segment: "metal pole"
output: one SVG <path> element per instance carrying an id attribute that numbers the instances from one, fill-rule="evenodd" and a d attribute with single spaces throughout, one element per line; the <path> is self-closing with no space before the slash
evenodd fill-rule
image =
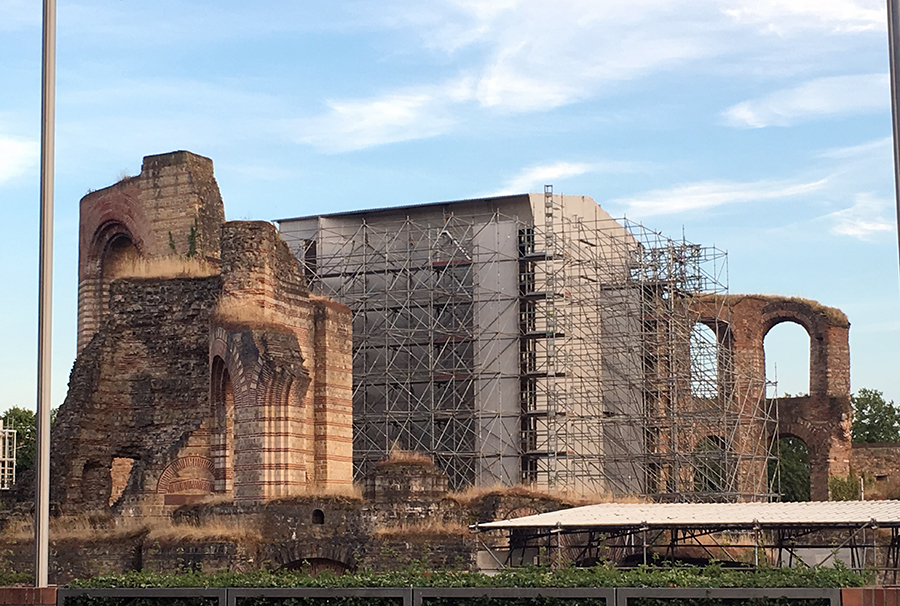
<path id="1" fill-rule="evenodd" d="M 56 0 L 44 0 L 43 5 L 42 105 L 41 146 L 39 298 L 38 323 L 38 371 L 36 487 L 35 516 L 35 587 L 48 587 L 49 480 L 51 381 L 52 278 L 53 233 L 55 88 L 56 22 Z"/>
<path id="2" fill-rule="evenodd" d="M 895 194 L 895 200 L 898 228 L 898 244 L 900 244 L 900 119 L 898 103 L 898 80 L 900 80 L 900 55 L 900 44 L 898 44 L 897 37 L 900 33 L 900 16 L 897 12 L 894 0 L 886 0 L 888 21 L 888 31 L 891 95 L 891 100 L 893 135 Z M 897 251 L 900 253 L 900 246 Z"/>

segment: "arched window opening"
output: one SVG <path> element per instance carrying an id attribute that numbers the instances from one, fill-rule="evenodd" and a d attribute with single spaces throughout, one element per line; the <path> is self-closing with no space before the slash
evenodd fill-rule
<path id="1" fill-rule="evenodd" d="M 114 279 L 126 273 L 130 270 L 140 257 L 140 253 L 128 235 L 123 233 L 115 236 L 109 241 L 104 252 L 101 264 L 101 271 L 104 276 L 109 279 Z"/>
<path id="2" fill-rule="evenodd" d="M 323 511 L 319 509 L 315 509 L 312 513 L 312 523 L 318 525 L 324 524 L 325 520 L 325 516 Z"/>
<path id="3" fill-rule="evenodd" d="M 767 397 L 774 398 L 807 395 L 810 390 L 810 338 L 805 329 L 797 323 L 787 321 L 776 325 L 766 335 L 764 341 L 764 351 L 766 370 Z"/>
<path id="4" fill-rule="evenodd" d="M 690 341 L 691 385 L 692 394 L 698 398 L 715 399 L 719 394 L 719 346 L 717 336 L 711 328 L 701 323 L 696 323 L 692 329 Z"/>
<path id="5" fill-rule="evenodd" d="M 223 359 L 217 356 L 213 359 L 211 383 L 211 396 L 213 420 L 213 433 L 211 441 L 211 453 L 215 470 L 215 491 L 228 493 L 233 489 L 234 425 L 234 393 L 230 376 Z"/>
<path id="6" fill-rule="evenodd" d="M 726 444 L 724 439 L 718 436 L 706 436 L 700 440 L 695 448 L 694 491 L 704 493 L 719 493 L 725 490 L 727 483 L 727 477 Z"/>
<path id="7" fill-rule="evenodd" d="M 786 436 L 777 440 L 775 444 L 775 450 L 769 460 L 768 467 L 768 476 L 771 493 L 775 495 L 776 500 L 793 502 L 802 501 L 809 501 L 811 497 L 810 486 L 810 456 L 808 447 L 804 441 L 799 438 L 791 436 Z"/>

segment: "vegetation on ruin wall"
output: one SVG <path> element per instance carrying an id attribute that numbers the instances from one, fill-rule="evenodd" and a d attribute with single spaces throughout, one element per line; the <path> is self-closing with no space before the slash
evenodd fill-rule
<path id="1" fill-rule="evenodd" d="M 494 575 L 447 570 L 430 571 L 418 566 L 391 572 L 360 571 L 337 576 L 325 570 L 314 577 L 301 572 L 277 572 L 261 571 L 245 573 L 222 572 L 213 574 L 190 573 L 176 574 L 160 574 L 141 572 L 105 575 L 71 582 L 68 586 L 82 588 L 150 588 L 205 587 L 254 587 L 275 588 L 308 587 L 330 588 L 351 587 L 634 587 L 784 587 L 819 588 L 864 586 L 874 581 L 871 575 L 854 572 L 845 567 L 825 568 L 761 568 L 754 570 L 727 569 L 717 563 L 704 567 L 686 566 L 641 567 L 634 569 L 619 569 L 603 565 L 588 569 L 566 568 L 558 570 L 536 567 L 505 569 Z"/>

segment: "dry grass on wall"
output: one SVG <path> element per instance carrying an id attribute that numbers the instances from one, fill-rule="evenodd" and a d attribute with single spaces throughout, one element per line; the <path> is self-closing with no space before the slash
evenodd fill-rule
<path id="1" fill-rule="evenodd" d="M 147 523 L 136 518 L 117 518 L 87 514 L 80 514 L 51 518 L 49 526 L 49 540 L 54 541 L 79 540 L 84 541 L 123 538 L 140 534 L 146 531 Z M 32 521 L 18 520 L 11 520 L 0 535 L 0 539 L 13 542 L 34 541 L 34 526 Z"/>
<path id="2" fill-rule="evenodd" d="M 422 538 L 439 536 L 444 537 L 468 537 L 472 535 L 472 531 L 465 525 L 458 523 L 433 520 L 423 520 L 423 521 L 380 527 L 375 531 L 374 536 L 383 539 L 402 539 L 416 537 Z"/>
<path id="3" fill-rule="evenodd" d="M 403 450 L 394 447 L 387 458 L 377 463 L 376 466 L 389 465 L 398 465 L 403 464 L 427 466 L 435 466 L 432 458 L 420 452 Z"/>
<path id="4" fill-rule="evenodd" d="M 183 278 L 196 278 L 209 277 L 221 273 L 216 265 L 198 257 L 184 257 L 171 255 L 163 257 L 130 259 L 121 261 L 113 265 L 110 270 L 113 279 L 124 278 L 145 278 L 160 279 Z"/>
<path id="5" fill-rule="evenodd" d="M 199 525 L 187 524 L 175 524 L 167 521 L 156 524 L 149 528 L 147 538 L 148 540 L 163 543 L 175 543 L 216 541 L 257 542 L 261 540 L 262 536 L 258 528 L 242 519 L 224 518 L 212 518 Z"/>
<path id="6" fill-rule="evenodd" d="M 49 537 L 51 541 L 78 541 L 82 542 L 119 540 L 146 533 L 147 539 L 165 543 L 215 541 L 228 540 L 244 542 L 261 541 L 261 535 L 258 529 L 244 520 L 236 520 L 228 518 L 213 518 L 199 525 L 183 524 L 176 524 L 166 519 L 117 518 L 86 515 L 73 515 L 50 519 Z M 33 522 L 24 521 L 12 521 L 0 536 L 0 540 L 11 542 L 21 542 L 32 541 L 34 536 Z"/>

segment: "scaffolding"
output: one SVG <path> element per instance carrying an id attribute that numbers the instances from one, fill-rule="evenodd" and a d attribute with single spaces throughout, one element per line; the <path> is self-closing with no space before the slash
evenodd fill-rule
<path id="1" fill-rule="evenodd" d="M 661 499 L 691 500 L 764 498 L 772 421 L 753 379 L 734 368 L 727 329 L 727 266 L 724 252 L 665 237 L 638 224 L 608 219 L 586 219 L 566 209 L 566 198 L 546 188 L 543 197 L 533 196 L 531 214 L 454 210 L 454 204 L 416 207 L 385 214 L 363 212 L 314 218 L 314 230 L 292 230 L 282 221 L 282 233 L 303 265 L 312 290 L 348 305 L 353 312 L 354 470 L 362 478 L 394 448 L 426 452 L 448 473 L 452 487 L 521 483 L 582 493 L 635 494 Z"/>
<path id="2" fill-rule="evenodd" d="M 2 419 L 0 419 L 0 490 L 8 490 L 12 488 L 15 483 L 16 451 L 16 430 L 4 429 Z"/>

